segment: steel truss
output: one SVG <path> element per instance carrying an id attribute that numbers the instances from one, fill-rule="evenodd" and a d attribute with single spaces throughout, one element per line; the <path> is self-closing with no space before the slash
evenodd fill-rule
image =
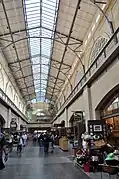
<path id="1" fill-rule="evenodd" d="M 90 0 L 90 2 L 91 2 L 98 8 L 105 18 L 108 24 L 111 34 L 112 36 L 114 33 L 114 27 L 112 22 L 106 14 L 101 8 L 99 5 L 100 4 L 107 4 L 106 1 L 100 1 L 94 0 Z"/>
<path id="2" fill-rule="evenodd" d="M 13 45 L 14 51 L 15 49 L 16 57 L 17 57 L 15 62 L 8 63 L 8 65 L 12 71 L 14 67 L 15 68 L 18 69 L 13 73 L 20 71 L 21 71 L 23 77 L 19 78 L 14 78 L 17 80 L 23 79 L 25 84 L 28 95 L 30 95 L 32 94 L 29 94 L 28 89 L 27 83 L 24 79 L 30 76 L 35 80 L 33 77 L 33 74 L 25 76 L 24 76 L 23 72 L 23 68 L 28 67 L 26 66 L 22 67 L 20 63 L 31 59 L 36 57 L 40 57 L 50 58 L 43 54 L 42 55 L 41 50 L 39 54 L 32 56 L 26 59 L 20 59 L 17 51 L 16 44 L 17 43 L 21 41 L 26 39 L 26 40 L 34 38 L 39 38 L 41 45 L 42 39 L 49 39 L 53 40 L 53 43 L 56 42 L 60 43 L 65 46 L 65 48 L 61 61 L 57 61 L 57 60 L 51 58 L 50 65 L 48 64 L 43 64 L 45 67 L 45 65 L 50 67 L 49 69 L 48 78 L 49 82 L 51 79 L 49 78 L 51 78 L 55 79 L 54 86 L 52 89 L 51 99 L 49 100 L 52 100 L 56 85 L 59 84 L 63 83 L 66 81 L 59 78 L 59 74 L 62 73 L 67 79 L 71 87 L 71 91 L 72 89 L 72 85 L 70 80 L 68 77 L 69 71 L 71 68 L 71 66 L 67 64 L 65 64 L 64 60 L 65 54 L 68 48 L 75 53 L 79 52 L 79 47 L 82 45 L 83 41 L 79 39 L 72 37 L 71 33 L 72 33 L 73 28 L 77 13 L 80 6 L 80 4 L 81 0 L 79 0 L 77 6 L 72 23 L 70 30 L 68 35 L 60 32 L 56 30 L 56 26 L 55 25 L 55 30 L 50 29 L 42 26 L 42 7 L 40 13 L 41 20 L 40 18 L 40 26 L 38 26 L 31 28 L 26 28 L 16 31 L 12 31 L 10 25 L 10 24 L 5 6 L 3 0 L 1 0 L 1 3 L 4 11 L 5 17 L 7 21 L 9 32 L 10 33 L 1 34 L 0 36 L 0 40 L 8 42 L 8 45 L 2 48 L 4 50 L 10 46 Z M 22 32 L 28 32 L 36 29 L 40 29 L 40 36 L 36 36 L 30 37 L 28 33 L 26 37 L 19 39 L 15 41 L 14 38 L 15 35 L 17 35 Z M 53 33 L 54 34 L 51 38 L 43 36 L 42 35 L 41 29 L 43 29 L 49 32 L 49 31 Z M 58 73 L 56 77 L 50 75 L 50 71 L 51 67 L 58 69 Z M 36 64 L 30 63 L 30 65 L 39 65 L 41 70 L 41 63 Z M 49 84 L 47 82 L 47 88 L 50 88 Z M 76 49 L 72 49 L 73 45 L 77 46 L 74 48 Z M 11 38 L 11 40 L 6 39 L 10 36 Z M 63 42 L 63 39 L 66 39 L 66 43 Z M 42 5 L 42 0 L 39 2 L 41 3 L 40 8 Z M 17 67 L 16 63 L 20 64 L 19 65 L 19 67 Z M 65 74 L 63 71 L 63 70 L 67 70 Z M 72 43 L 69 43 L 70 40 L 72 40 Z M 39 84 L 41 84 L 41 80 L 43 79 L 39 78 L 41 79 Z M 44 73 L 40 72 L 40 75 Z M 46 93 L 47 95 L 47 90 Z"/>
<path id="3" fill-rule="evenodd" d="M 8 65 L 12 65 L 17 63 L 22 62 L 29 60 L 33 58 L 39 57 L 41 55 L 39 54 L 31 56 L 30 57 L 25 59 L 21 59 L 21 60 L 9 63 L 8 64 Z M 54 63 L 60 64 L 60 61 L 54 60 L 56 59 L 52 59 L 50 60 Z M 71 66 L 63 62 L 62 65 L 66 66 L 70 68 L 71 68 Z M 47 59 L 49 57 L 47 56 L 42 54 L 42 58 L 43 57 Z M 32 64 L 32 63 L 31 62 L 31 64 Z"/>
<path id="4" fill-rule="evenodd" d="M 55 68 L 59 70 L 59 69 L 58 65 L 62 65 L 61 64 L 67 67 L 62 68 L 64 67 L 61 67 L 59 72 L 61 73 L 67 78 L 70 85 L 72 91 L 72 85 L 70 80 L 67 75 L 67 72 L 69 72 L 69 71 L 71 68 L 71 66 L 67 64 L 65 64 L 62 60 L 62 63 L 59 61 L 52 59 L 51 58 L 51 62 L 54 61 L 52 62 L 56 64 L 46 65 L 47 66 L 49 66 Z M 40 54 L 38 54 L 31 57 L 26 59 L 24 59 L 18 60 L 14 62 L 8 63 L 8 65 L 10 68 L 13 67 L 17 68 L 19 70 L 13 72 L 17 72 L 22 69 L 20 68 L 16 66 L 13 66 L 13 64 L 22 62 L 30 59 L 33 58 L 43 56 L 41 57 L 49 58 L 47 56 Z M 23 69 L 24 68 L 30 66 L 29 64 L 28 66 L 25 66 L 21 68 Z M 67 70 L 67 71 L 65 74 L 62 70 Z M 70 50 L 72 50 L 75 54 L 76 52 L 77 51 L 73 51 L 69 46 Z M 37 65 L 35 64 L 31 63 L 32 67 L 34 65 Z M 76 43 L 73 43 L 69 45 L 73 45 Z M 22 77 L 25 78 L 29 76 L 27 76 Z M 17 40 L 20 41 L 24 39 L 19 39 L 21 40 Z M 64 45 L 65 45 L 63 42 L 61 43 Z M 12 42 L 9 46 L 13 44 Z M 80 45 L 78 47 L 82 45 L 80 43 Z M 15 79 L 18 80 L 20 79 Z M 40 64 L 36 64 L 38 65 Z M 45 66 L 45 64 L 43 65 Z M 60 40 L 60 37 L 59 38 Z"/>
<path id="5" fill-rule="evenodd" d="M 64 51 L 62 57 L 61 62 L 57 76 L 58 79 L 58 75 L 59 76 L 62 65 L 62 63 L 64 60 L 65 55 L 67 50 L 71 35 L 71 34 L 73 30 L 74 25 L 78 11 L 80 6 L 81 0 L 79 0 L 77 4 L 77 5 L 73 19 L 69 32 L 69 33 L 66 43 Z M 50 100 L 52 100 L 53 95 L 55 88 L 54 86 Z M 57 78 L 55 81 L 55 86 L 57 82 Z"/>
<path id="6" fill-rule="evenodd" d="M 68 35 L 65 34 L 57 31 L 58 30 L 52 30 L 48 28 L 41 26 L 36 26 L 38 27 L 28 28 L 27 28 L 16 31 L 10 33 L 6 33 L 3 35 L 4 34 L 0 34 L 0 37 L 3 37 L 8 36 L 12 34 L 12 35 L 16 35 L 20 33 L 20 32 L 24 32 L 36 29 L 40 29 L 41 28 L 54 33 L 63 36 L 60 38 L 68 38 Z M 83 42 L 83 41 L 71 36 L 70 39 L 77 41 L 78 45 L 79 43 L 82 44 Z M 6 42 L 6 39 L 2 39 L 5 40 Z M 0 0 L 2 1 L 4 0 Z M 43 38 L 42 36 L 41 38 Z M 12 42 L 11 40 L 10 42 Z"/>
<path id="7" fill-rule="evenodd" d="M 7 13 L 5 5 L 3 0 L 0 1 L 2 2 L 0 2 L 2 5 L 4 13 L 7 23 L 10 34 L 12 41 L 13 45 L 14 44 L 14 40 L 12 32 L 10 25 L 9 19 Z M 15 44 L 14 47 L 17 59 L 19 59 L 19 57 Z M 20 62 L 19 64 L 21 71 L 22 75 L 24 75 L 22 69 Z M 29 94 L 27 86 L 25 81 L 24 79 L 24 83 L 27 89 L 27 93 Z M 13 73 L 14 79 L 15 77 Z M 18 85 L 18 84 L 17 83 L 17 85 Z M 30 101 L 30 98 L 29 99 Z"/>

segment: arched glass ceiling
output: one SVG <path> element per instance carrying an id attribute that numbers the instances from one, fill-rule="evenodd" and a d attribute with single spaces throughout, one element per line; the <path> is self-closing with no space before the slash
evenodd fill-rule
<path id="1" fill-rule="evenodd" d="M 53 104 L 56 104 L 56 100 L 58 100 L 58 97 L 62 95 L 61 90 L 66 80 L 69 82 L 68 78 L 71 74 L 73 70 L 74 66 L 77 62 L 76 56 L 79 55 L 82 50 L 81 45 L 84 43 L 86 46 L 87 40 L 85 41 L 86 33 L 88 38 L 89 36 L 87 33 L 90 27 L 94 30 L 98 21 L 101 16 L 94 5 L 90 0 L 60 0 L 60 4 L 57 0 L 1 0 L 0 7 L 0 43 L 2 48 L 3 56 L 6 58 L 10 71 L 15 79 L 15 84 L 13 84 L 16 90 L 20 89 L 20 92 L 26 102 L 34 101 L 32 102 L 37 102 L 47 100 Z M 100 2 L 97 1 L 100 5 L 102 1 L 103 7 L 105 7 L 104 1 L 105 0 L 100 0 Z M 95 24 L 91 27 L 92 21 L 95 20 Z M 57 16 L 57 11 L 58 13 L 58 19 Z"/>
<path id="2" fill-rule="evenodd" d="M 50 65 L 51 53 L 52 55 L 53 40 L 56 23 L 57 13 L 59 0 L 24 0 L 25 10 L 25 18 L 27 26 L 28 27 L 26 28 L 31 30 L 27 30 L 27 34 L 30 36 L 29 41 L 29 46 L 30 56 L 32 57 L 35 55 L 37 56 L 34 58 L 31 58 L 33 74 L 35 90 L 36 95 L 36 99 L 33 100 L 33 102 L 44 101 L 45 99 L 48 76 L 48 74 Z M 34 38 L 36 37 L 43 37 L 41 38 Z M 40 28 L 36 28 L 34 27 L 39 27 Z M 47 29 L 51 29 L 52 30 L 47 30 Z"/>

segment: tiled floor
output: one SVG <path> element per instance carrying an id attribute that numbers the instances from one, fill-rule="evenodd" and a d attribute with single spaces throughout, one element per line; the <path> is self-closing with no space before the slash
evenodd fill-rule
<path id="1" fill-rule="evenodd" d="M 11 154 L 7 163 L 6 162 L 6 167 L 4 170 L 0 171 L 0 179 L 81 179 L 81 178 L 85 179 L 89 179 L 90 178 L 79 169 L 75 168 L 71 160 L 68 152 L 62 152 L 60 149 L 56 148 L 55 147 L 54 153 L 49 153 L 48 156 L 44 156 L 43 149 L 39 149 L 39 147 L 37 146 L 28 145 L 24 150 L 21 157 L 18 157 L 15 151 Z"/>

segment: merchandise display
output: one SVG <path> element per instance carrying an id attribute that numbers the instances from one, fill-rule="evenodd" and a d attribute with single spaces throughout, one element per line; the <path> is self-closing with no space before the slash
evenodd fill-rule
<path id="1" fill-rule="evenodd" d="M 90 135 L 87 133 L 82 134 L 82 149 L 78 150 L 76 154 L 75 161 L 74 163 L 80 167 L 86 172 L 106 172 L 110 174 L 117 174 L 118 171 L 119 173 L 119 151 L 117 148 L 115 151 L 115 148 L 109 144 L 108 144 L 106 139 L 102 133 L 101 131 L 101 133 Z M 109 167 L 113 167 L 113 169 L 111 168 Z"/>

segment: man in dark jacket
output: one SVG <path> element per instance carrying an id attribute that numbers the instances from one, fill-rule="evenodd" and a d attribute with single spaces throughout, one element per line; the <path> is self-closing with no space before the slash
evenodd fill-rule
<path id="1" fill-rule="evenodd" d="M 4 133 L 3 135 L 1 128 L 2 130 L 1 124 L 0 127 L 0 170 L 4 169 L 5 167 L 4 163 L 3 162 L 3 151 L 5 154 L 5 159 L 4 157 L 5 163 L 8 159 L 8 154 L 6 148 L 6 141 L 4 135 Z"/>
<path id="2" fill-rule="evenodd" d="M 50 138 L 48 134 L 46 132 L 43 137 L 44 150 L 45 153 L 48 153 L 49 147 Z"/>

